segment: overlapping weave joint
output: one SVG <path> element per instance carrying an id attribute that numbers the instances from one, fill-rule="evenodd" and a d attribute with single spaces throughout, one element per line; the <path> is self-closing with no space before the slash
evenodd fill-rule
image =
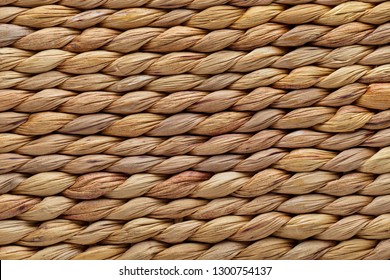
<path id="1" fill-rule="evenodd" d="M 0 259 L 390 259 L 390 2 L 383 0 L 102 0 L 0 0 Z"/>

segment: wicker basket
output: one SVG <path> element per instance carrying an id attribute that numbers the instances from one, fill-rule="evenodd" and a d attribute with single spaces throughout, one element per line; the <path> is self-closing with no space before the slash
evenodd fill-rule
<path id="1" fill-rule="evenodd" d="M 0 0 L 0 259 L 390 259 L 390 1 L 379 0 L 91 0 Z"/>

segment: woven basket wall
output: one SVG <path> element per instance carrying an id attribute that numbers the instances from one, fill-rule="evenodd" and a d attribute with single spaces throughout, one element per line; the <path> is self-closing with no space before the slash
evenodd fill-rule
<path id="1" fill-rule="evenodd" d="M 0 259 L 390 259 L 390 1 L 379 0 L 101 0 L 0 0 Z"/>

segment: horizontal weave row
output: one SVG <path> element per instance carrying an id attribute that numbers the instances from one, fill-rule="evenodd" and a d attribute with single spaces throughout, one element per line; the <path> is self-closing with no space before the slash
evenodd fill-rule
<path id="1" fill-rule="evenodd" d="M 147 7 L 172 9 L 184 7 L 195 9 L 205 9 L 214 6 L 227 4 L 230 5 L 245 7 L 269 5 L 273 3 L 286 4 L 292 5 L 312 3 L 327 5 L 338 5 L 349 1 L 347 0 L 167 0 L 134 0 L 130 1 L 124 0 L 91 0 L 85 1 L 63 0 L 1 0 L 0 5 L 13 5 L 23 7 L 35 7 L 45 5 L 56 4 L 83 9 L 90 9 L 99 7 L 106 8 L 119 9 L 144 6 Z M 373 3 L 379 3 L 386 2 L 386 0 L 359 0 L 360 2 Z"/>
<path id="2" fill-rule="evenodd" d="M 129 220 L 146 216 L 153 218 L 176 219 L 187 217 L 193 219 L 211 219 L 223 216 L 228 214 L 245 216 L 262 214 L 271 211 L 276 211 L 294 214 L 303 214 L 313 212 L 343 216 L 357 213 L 365 215 L 380 215 L 388 212 L 390 208 L 390 195 L 384 195 L 375 197 L 356 195 L 337 197 L 319 194 L 298 195 L 290 198 L 288 195 L 274 194 L 260 195 L 253 199 L 234 197 L 226 197 L 210 200 L 187 198 L 171 200 L 148 197 L 138 197 L 130 200 L 104 199 L 77 202 L 76 200 L 58 196 L 52 196 L 44 198 L 8 194 L 1 197 L 2 209 L 1 218 L 10 218 L 17 217 L 25 220 L 42 221 L 53 219 L 61 216 L 67 219 L 85 221 L 95 221 L 103 218 L 111 220 Z M 65 194 L 78 199 L 90 199 L 91 193 L 85 192 L 80 195 L 76 190 L 66 190 Z M 193 196 L 199 196 L 199 192 L 195 192 Z M 51 209 L 50 213 L 46 209 Z"/>
<path id="3" fill-rule="evenodd" d="M 390 239 L 380 241 L 361 239 L 351 239 L 341 242 L 318 240 L 306 240 L 297 244 L 293 240 L 269 237 L 248 245 L 246 242 L 225 241 L 215 244 L 210 244 L 189 242 L 173 245 L 153 240 L 138 242 L 134 246 L 128 247 L 121 245 L 100 245 L 87 247 L 74 244 L 65 243 L 44 247 L 30 247 L 17 245 L 9 246 L 2 246 L 0 249 L 0 258 L 23 259 L 72 259 L 76 260 L 95 259 L 101 260 L 106 259 L 112 259 L 125 260 L 129 259 L 142 260 L 153 260 L 174 259 L 183 260 L 232 259 L 242 260 L 265 259 L 305 259 L 309 260 L 316 259 L 328 260 L 341 259 L 362 259 L 367 260 L 384 259 L 388 259 L 390 255 L 388 250 Z"/>
<path id="4" fill-rule="evenodd" d="M 265 6 L 252 7 L 246 10 L 227 5 L 211 7 L 200 12 L 188 9 L 179 9 L 170 11 L 146 8 L 136 8 L 117 11 L 108 9 L 92 10 L 82 12 L 76 9 L 58 5 L 50 5 L 37 7 L 32 9 L 17 7 L 0 7 L 0 22 L 32 27 L 37 28 L 42 28 L 56 26 L 63 26 L 77 28 L 86 28 L 96 25 L 107 28 L 126 29 L 147 26 L 155 26 L 159 27 L 183 25 L 191 27 L 215 30 L 223 28 L 240 29 L 248 29 L 269 22 L 289 24 L 303 24 L 309 22 L 325 25 L 335 26 L 355 21 L 374 24 L 380 24 L 385 23 L 390 15 L 390 4 L 386 2 L 376 5 L 354 1 L 349 1 L 332 8 L 327 6 L 314 4 L 298 5 L 287 9 L 282 5 L 277 4 Z"/>
<path id="5" fill-rule="evenodd" d="M 62 219 L 56 219 L 36 225 L 26 221 L 8 220 L 0 222 L 0 231 L 4 237 L 0 241 L 2 245 L 17 242 L 21 245 L 32 246 L 46 246 L 61 242 L 80 244 L 93 244 L 99 242 L 103 244 L 114 244 L 137 243 L 151 238 L 168 243 L 180 243 L 186 240 L 208 243 L 217 243 L 227 239 L 235 241 L 252 241 L 262 239 L 272 235 L 283 238 L 300 240 L 312 237 L 321 240 L 346 240 L 355 236 L 367 239 L 385 239 L 390 238 L 390 234 L 384 228 L 389 222 L 390 218 L 389 214 L 378 215 L 375 219 L 361 215 L 352 215 L 339 220 L 336 215 L 322 214 L 304 214 L 291 217 L 289 215 L 277 212 L 269 212 L 265 214 L 261 214 L 252 219 L 241 216 L 228 215 L 207 221 L 193 220 L 173 223 L 164 219 L 142 218 L 136 218 L 125 224 L 117 221 L 102 221 L 84 224 L 79 222 Z"/>
<path id="6" fill-rule="evenodd" d="M 209 157 L 187 155 L 168 157 L 144 156 L 121 157 L 109 155 L 90 155 L 77 157 L 64 155 L 50 155 L 33 157 L 11 153 L 0 154 L 0 174 L 14 171 L 26 173 L 37 173 L 55 170 L 59 170 L 73 174 L 79 174 L 104 170 L 129 174 L 145 172 L 160 174 L 172 174 L 190 169 L 216 173 L 230 170 L 246 172 L 254 172 L 270 167 L 293 172 L 310 172 L 317 170 L 340 172 L 347 172 L 356 170 L 361 172 L 377 174 L 384 174 L 390 172 L 390 146 L 377 151 L 367 148 L 356 148 L 345 150 L 339 153 L 316 149 L 297 149 L 290 152 L 282 149 L 273 148 L 258 152 L 246 157 L 241 155 L 229 154 L 218 155 Z"/>
<path id="7" fill-rule="evenodd" d="M 226 48 L 234 50 L 249 51 L 270 44 L 285 47 L 295 47 L 310 44 L 314 46 L 329 47 L 334 48 L 358 44 L 363 45 L 385 45 L 389 43 L 390 24 L 386 23 L 378 26 L 357 22 L 351 22 L 337 27 L 309 24 L 298 25 L 294 27 L 275 23 L 266 23 L 247 30 L 221 29 L 212 31 L 185 26 L 176 26 L 168 28 L 150 27 L 133 28 L 123 32 L 113 29 L 94 27 L 81 31 L 73 28 L 59 27 L 50 27 L 37 30 L 27 27 L 11 24 L 0 23 L 0 47 L 10 46 L 21 49 L 37 51 L 55 49 L 62 49 L 73 52 L 84 52 L 101 48 L 105 50 L 123 53 L 133 52 L 138 50 L 167 53 L 188 50 L 199 52 L 213 52 L 222 50 Z"/>
<path id="8" fill-rule="evenodd" d="M 229 195 L 240 197 L 254 197 L 272 192 L 280 194 L 307 194 L 313 192 L 337 196 L 356 194 L 375 196 L 390 194 L 390 177 L 388 173 L 376 176 L 372 174 L 355 172 L 343 174 L 325 171 L 304 172 L 291 174 L 285 171 L 270 168 L 257 173 L 251 177 L 248 173 L 234 172 L 222 172 L 214 175 L 205 172 L 187 171 L 176 174 L 172 176 L 144 173 L 140 173 L 129 176 L 123 174 L 103 172 L 87 173 L 78 177 L 64 172 L 44 172 L 30 176 L 19 173 L 0 174 L 0 189 L 2 194 L 8 193 L 30 195 L 42 197 L 54 195 L 62 193 L 66 197 L 78 199 L 93 199 L 103 196 L 111 198 L 123 199 L 132 198 L 144 195 L 150 197 L 175 199 L 184 197 L 219 198 Z"/>

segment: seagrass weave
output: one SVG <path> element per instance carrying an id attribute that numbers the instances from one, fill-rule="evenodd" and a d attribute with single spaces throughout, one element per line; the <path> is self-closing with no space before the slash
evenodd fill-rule
<path id="1" fill-rule="evenodd" d="M 0 259 L 390 259 L 390 0 L 88 0 L 0 0 Z"/>

